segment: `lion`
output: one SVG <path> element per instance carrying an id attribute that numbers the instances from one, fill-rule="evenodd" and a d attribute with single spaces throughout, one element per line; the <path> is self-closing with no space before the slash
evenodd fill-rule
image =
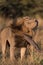
<path id="1" fill-rule="evenodd" d="M 16 22 L 16 26 L 18 26 L 22 24 L 22 26 L 21 27 L 22 29 L 21 30 L 18 30 L 19 32 L 16 32 L 16 31 L 13 34 L 12 29 L 10 25 L 12 24 L 12 19 L 11 20 L 10 19 L 8 21 L 10 21 L 8 22 L 8 25 L 6 24 L 6 27 L 2 29 L 1 33 L 0 33 L 0 36 L 1 36 L 2 54 L 4 60 L 5 59 L 6 43 L 8 41 L 10 45 L 10 58 L 11 60 L 14 60 L 14 50 L 15 50 L 15 47 L 17 47 L 17 46 L 15 46 L 16 45 L 16 42 L 15 42 L 15 35 L 19 35 L 19 33 L 23 36 L 24 39 L 27 40 L 30 44 L 32 43 L 32 45 L 36 46 L 37 47 L 31 38 L 29 37 L 27 38 L 27 35 L 30 35 L 31 30 L 32 30 L 32 33 L 33 33 L 33 30 L 32 30 L 34 27 L 37 27 L 37 22 L 36 21 L 32 19 L 32 20 L 30 20 L 26 16 L 24 20 L 24 17 L 23 18 L 21 18 L 20 22 L 18 22 L 18 20 L 19 18 L 18 17 Z M 26 50 L 26 47 L 21 47 L 21 61 L 23 58 L 24 57 L 25 51 Z M 14 28 L 13 30 L 17 30 L 17 28 Z M 31 25 L 29 29 L 29 24 Z M 25 28 L 27 29 L 25 30 Z M 18 23 L 21 23 L 21 24 Z M 21 21 L 21 20 L 23 20 Z M 29 23 L 29 22 L 31 22 Z M 31 23 L 33 23 L 31 24 Z M 30 29 L 32 29 L 30 30 Z M 26 45 L 28 45 L 26 44 Z M 25 20 L 26 19 L 26 20 Z M 7 21 L 7 20 L 6 20 Z M 21 22 L 22 22 L 22 23 Z M 19 25 L 18 25 L 19 24 Z M 33 27 L 33 28 L 32 28 Z M 27 31 L 26 31 L 27 30 Z M 17 33 L 17 34 L 16 34 Z M 22 34 L 21 34 L 22 33 Z M 18 44 L 17 44 L 18 45 Z"/>

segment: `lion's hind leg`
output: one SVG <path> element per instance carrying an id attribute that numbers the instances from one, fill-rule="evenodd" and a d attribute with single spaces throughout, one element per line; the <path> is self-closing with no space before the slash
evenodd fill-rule
<path id="1" fill-rule="evenodd" d="M 6 56 L 5 52 L 6 54 L 6 39 L 2 39 L 1 41 L 2 47 L 2 60 L 5 61 Z"/>
<path id="2" fill-rule="evenodd" d="M 14 55 L 15 45 L 15 41 L 14 37 L 10 37 L 8 40 L 10 45 L 10 60 L 13 61 L 14 59 Z"/>

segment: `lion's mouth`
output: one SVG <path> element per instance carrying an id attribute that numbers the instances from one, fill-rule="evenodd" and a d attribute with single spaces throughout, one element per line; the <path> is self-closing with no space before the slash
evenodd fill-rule
<path id="1" fill-rule="evenodd" d="M 35 20 L 36 24 L 37 23 L 35 27 L 34 26 L 33 30 L 37 30 L 38 24 L 38 20 Z"/>

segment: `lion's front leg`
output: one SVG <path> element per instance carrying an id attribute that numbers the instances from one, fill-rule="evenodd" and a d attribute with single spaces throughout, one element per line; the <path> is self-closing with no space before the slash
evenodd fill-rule
<path id="1" fill-rule="evenodd" d="M 21 62 L 22 60 L 25 56 L 26 47 L 22 47 L 21 50 Z"/>

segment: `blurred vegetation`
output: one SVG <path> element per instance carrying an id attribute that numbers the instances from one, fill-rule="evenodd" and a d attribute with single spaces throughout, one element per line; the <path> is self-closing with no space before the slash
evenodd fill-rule
<path id="1" fill-rule="evenodd" d="M 7 11 L 7 15 L 10 14 L 10 17 L 12 15 L 13 16 L 17 15 L 18 16 L 23 16 L 27 15 L 31 16 L 35 15 L 34 16 L 37 14 L 41 15 L 43 18 L 43 0 L 0 0 L 0 13 L 3 13 L 4 10 L 4 12 Z M 3 11 L 2 12 L 2 10 L 3 10 Z M 15 12 L 14 13 L 14 11 L 15 11 Z M 9 13 L 9 12 L 10 12 L 11 13 Z"/>
<path id="2" fill-rule="evenodd" d="M 43 60 L 42 61 L 41 59 L 40 64 L 43 65 Z"/>

